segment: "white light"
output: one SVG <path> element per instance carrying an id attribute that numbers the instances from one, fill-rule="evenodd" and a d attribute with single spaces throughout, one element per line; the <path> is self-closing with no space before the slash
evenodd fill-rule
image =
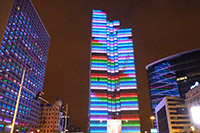
<path id="1" fill-rule="evenodd" d="M 193 122 L 197 124 L 200 124 L 200 112 L 199 114 L 200 110 L 200 106 L 193 106 L 195 107 L 191 107 L 191 113 Z"/>
<path id="2" fill-rule="evenodd" d="M 199 82 L 197 81 L 196 80 L 195 84 L 190 87 L 190 89 L 193 89 L 199 85 Z"/>
<path id="3" fill-rule="evenodd" d="M 108 120 L 107 123 L 107 133 L 121 133 L 122 128 L 121 125 L 121 120 Z"/>
<path id="4" fill-rule="evenodd" d="M 8 125 L 8 128 L 12 128 L 12 125 Z"/>

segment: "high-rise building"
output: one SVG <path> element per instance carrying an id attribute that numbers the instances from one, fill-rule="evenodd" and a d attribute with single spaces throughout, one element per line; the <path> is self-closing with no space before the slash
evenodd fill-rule
<path id="1" fill-rule="evenodd" d="M 189 133 L 190 129 L 191 123 L 189 115 L 187 106 L 185 104 L 184 99 L 177 97 L 170 97 L 166 96 L 168 97 L 164 97 L 160 103 L 156 106 L 155 111 L 156 117 L 159 133 L 172 133 L 185 132 Z"/>
<path id="2" fill-rule="evenodd" d="M 135 66 L 134 53 L 133 48 L 132 33 L 131 29 L 119 29 L 120 24 L 119 21 L 112 21 L 114 22 L 107 21 L 107 13 L 100 10 L 93 10 L 92 17 L 92 32 L 91 55 L 90 78 L 90 87 L 89 92 L 90 96 L 89 111 L 89 133 L 98 132 L 135 132 L 133 133 L 140 132 L 140 123 L 139 114 L 138 99 Z"/>
<path id="3" fill-rule="evenodd" d="M 146 66 L 147 73 L 148 75 L 148 79 L 150 94 L 152 108 L 152 112 L 154 115 L 154 112 L 155 108 L 162 99 L 163 97 L 167 96 L 171 96 L 180 97 L 184 99 L 185 99 L 185 94 L 196 81 L 200 82 L 200 49 L 196 49 L 192 50 L 180 53 L 161 59 L 150 64 Z"/>
<path id="4" fill-rule="evenodd" d="M 0 59 L 0 127 L 0 131 L 9 131 L 10 129 L 8 128 L 12 121 L 13 117 L 18 94 L 19 86 L 21 82 L 23 70 L 25 70 L 25 75 L 17 115 L 15 123 L 15 129 L 20 130 L 28 130 L 34 129 L 37 123 L 39 114 L 40 102 L 41 101 L 35 100 L 37 93 L 42 91 L 43 87 L 43 83 L 45 75 L 45 71 L 47 59 L 50 37 L 43 24 L 32 3 L 30 0 L 13 0 L 13 5 L 12 3 L 10 13 L 7 17 L 7 25 L 5 22 L 1 23 L 1 28 L 6 29 L 3 31 L 1 30 Z"/>
<path id="5" fill-rule="evenodd" d="M 62 130 L 63 132 L 63 126 L 61 125 L 62 113 L 61 109 L 62 103 L 61 99 L 59 98 L 61 97 L 57 97 L 57 98 L 54 104 L 41 104 L 40 113 L 39 121 L 38 124 L 37 129 L 39 129 L 39 132 L 44 133 L 61 133 Z"/>

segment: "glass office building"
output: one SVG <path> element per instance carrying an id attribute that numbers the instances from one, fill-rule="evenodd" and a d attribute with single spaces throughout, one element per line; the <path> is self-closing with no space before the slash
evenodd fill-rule
<path id="1" fill-rule="evenodd" d="M 14 0 L 8 18 L 7 23 L 4 28 L 5 28 L 0 46 L 0 131 L 9 131 L 8 125 L 10 125 L 13 117 L 18 94 L 19 86 L 21 82 L 23 70 L 25 70 L 25 74 L 21 96 L 16 120 L 15 124 L 17 129 L 24 131 L 28 129 L 33 129 L 37 123 L 38 119 L 40 105 L 40 101 L 35 100 L 36 94 L 41 91 L 42 91 L 48 52 L 50 37 L 44 26 L 33 5 L 31 1 L 27 0 Z"/>
<path id="2" fill-rule="evenodd" d="M 146 66 L 146 71 L 147 69 L 149 87 L 151 100 L 152 108 L 152 112 L 153 114 L 155 108 L 162 99 L 163 97 L 167 96 L 171 96 L 180 97 L 184 99 L 185 99 L 185 94 L 191 89 L 189 88 L 195 84 L 195 83 L 200 82 L 200 49 L 196 49 L 192 50 L 180 53 L 161 59 L 150 64 Z"/>
<path id="3" fill-rule="evenodd" d="M 107 13 L 100 10 L 93 10 L 92 17 L 92 31 L 91 54 L 90 77 L 90 87 L 89 91 L 90 95 L 89 112 L 89 133 L 100 132 L 134 132 L 132 133 L 140 132 L 140 125 L 139 112 L 138 101 L 137 86 L 136 77 L 134 56 L 132 36 L 132 29 L 119 29 L 120 24 L 119 21 L 115 21 L 111 22 L 107 20 Z"/>

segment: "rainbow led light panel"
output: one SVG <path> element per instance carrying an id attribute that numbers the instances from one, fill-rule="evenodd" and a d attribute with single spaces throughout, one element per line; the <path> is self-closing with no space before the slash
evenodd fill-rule
<path id="1" fill-rule="evenodd" d="M 100 10 L 93 10 L 92 19 L 92 30 L 91 53 L 90 80 L 90 94 L 89 117 L 89 133 L 103 132 L 107 132 L 107 120 L 121 120 L 122 126 L 122 132 L 130 132 L 135 133 L 140 132 L 140 127 L 139 112 L 138 103 L 137 86 L 135 68 L 135 64 L 131 29 L 119 29 L 120 24 L 119 21 L 108 22 L 107 18 L 107 14 Z"/>

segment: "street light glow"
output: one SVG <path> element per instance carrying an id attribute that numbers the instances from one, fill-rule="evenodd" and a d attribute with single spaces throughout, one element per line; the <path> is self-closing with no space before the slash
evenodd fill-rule
<path id="1" fill-rule="evenodd" d="M 191 107 L 191 113 L 192 119 L 195 124 L 200 124 L 200 112 L 199 114 L 200 110 L 200 106 L 193 106 L 195 107 Z"/>
<path id="2" fill-rule="evenodd" d="M 151 116 L 150 119 L 153 120 L 155 119 L 155 116 Z"/>

